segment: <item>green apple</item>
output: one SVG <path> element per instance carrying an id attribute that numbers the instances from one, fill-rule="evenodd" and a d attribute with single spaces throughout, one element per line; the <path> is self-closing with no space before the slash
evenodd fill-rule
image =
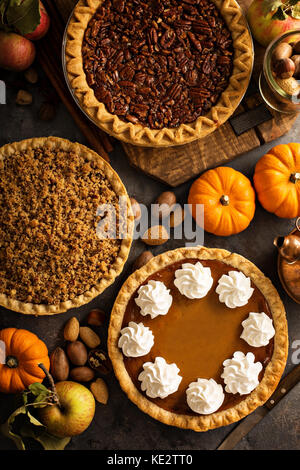
<path id="1" fill-rule="evenodd" d="M 56 390 L 60 405 L 49 405 L 39 410 L 39 416 L 41 421 L 46 427 L 48 432 L 54 436 L 63 437 L 70 437 L 80 434 L 86 430 L 93 419 L 95 412 L 95 400 L 92 393 L 84 385 L 70 381 L 63 381 L 55 384 Z"/>

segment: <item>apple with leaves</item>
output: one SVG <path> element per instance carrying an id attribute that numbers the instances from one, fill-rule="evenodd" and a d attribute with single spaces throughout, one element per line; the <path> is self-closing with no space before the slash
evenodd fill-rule
<path id="1" fill-rule="evenodd" d="M 55 393 L 57 396 L 57 400 L 56 404 L 52 404 L 44 407 L 39 410 L 39 419 L 46 428 L 48 433 L 58 437 L 70 437 L 80 434 L 86 430 L 93 419 L 95 412 L 95 400 L 91 391 L 81 384 L 70 381 L 63 381 L 55 384 Z"/>
<path id="2" fill-rule="evenodd" d="M 39 40 L 46 35 L 50 26 L 50 19 L 48 14 L 44 6 L 40 0 L 39 3 L 39 11 L 40 19 L 38 23 L 33 31 L 26 34 L 25 35 L 26 38 L 31 40 L 34 41 Z"/>
<path id="3" fill-rule="evenodd" d="M 278 36 L 286 32 L 296 29 L 300 29 L 300 1 L 296 0 L 254 0 L 251 4 L 247 12 L 247 19 L 253 35 L 254 37 L 261 45 L 266 47 L 270 42 Z"/>

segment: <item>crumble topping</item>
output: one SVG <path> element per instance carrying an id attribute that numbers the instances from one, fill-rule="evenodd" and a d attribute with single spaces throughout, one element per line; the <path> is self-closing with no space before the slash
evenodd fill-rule
<path id="1" fill-rule="evenodd" d="M 18 153 L 5 159 L 0 165 L 0 278 L 1 292 L 20 301 L 38 304 L 55 304 L 73 299 L 94 287 L 109 271 L 120 251 L 122 239 L 100 239 L 95 232 L 101 217 L 96 211 L 101 204 L 112 204 L 115 210 L 117 222 L 119 217 L 118 197 L 101 168 L 100 162 L 90 161 L 74 153 L 45 147 Z"/>

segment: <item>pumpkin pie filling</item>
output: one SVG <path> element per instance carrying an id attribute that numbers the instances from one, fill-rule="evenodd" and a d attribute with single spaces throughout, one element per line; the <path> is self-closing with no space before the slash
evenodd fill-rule
<path id="1" fill-rule="evenodd" d="M 124 363 L 127 371 L 136 388 L 143 394 L 138 376 L 143 369 L 143 364 L 149 361 L 153 363 L 156 357 L 163 357 L 167 363 L 175 363 L 180 370 L 179 375 L 183 378 L 176 392 L 163 399 L 159 398 L 146 398 L 164 409 L 178 414 L 197 415 L 189 407 L 186 400 L 186 391 L 190 383 L 200 378 L 213 379 L 224 387 L 224 382 L 221 376 L 223 369 L 223 362 L 227 359 L 232 357 L 235 351 L 252 352 L 255 357 L 255 362 L 260 362 L 263 368 L 259 376 L 259 382 L 263 377 L 265 369 L 272 357 L 274 346 L 274 339 L 270 340 L 267 346 L 253 348 L 240 337 L 243 330 L 241 323 L 248 317 L 249 312 L 264 312 L 272 318 L 270 308 L 267 301 L 262 293 L 251 280 L 251 285 L 254 291 L 246 306 L 235 308 L 228 308 L 219 301 L 219 295 L 215 292 L 218 281 L 222 275 L 237 269 L 220 261 L 214 260 L 200 260 L 204 267 L 210 267 L 213 280 L 213 286 L 205 297 L 191 300 L 180 294 L 179 290 L 174 286 L 175 271 L 181 267 L 183 263 L 190 263 L 194 264 L 199 260 L 192 258 L 174 263 L 148 277 L 143 284 L 147 284 L 151 280 L 162 281 L 169 290 L 174 300 L 166 316 L 161 316 L 151 319 L 149 315 L 141 316 L 139 307 L 134 303 L 138 293 L 135 291 L 128 303 L 123 320 L 122 328 L 128 325 L 129 321 L 141 322 L 152 330 L 154 337 L 154 344 L 149 354 L 136 358 L 124 357 Z M 225 398 L 219 411 L 232 407 L 244 400 L 247 395 L 243 395 L 227 393 L 224 388 Z"/>

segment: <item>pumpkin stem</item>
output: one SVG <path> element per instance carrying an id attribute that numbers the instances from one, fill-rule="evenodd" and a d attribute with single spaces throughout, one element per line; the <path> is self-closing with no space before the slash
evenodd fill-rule
<path id="1" fill-rule="evenodd" d="M 290 176 L 290 181 L 295 184 L 299 181 L 300 181 L 300 173 L 298 172 L 294 173 L 293 172 Z"/>
<path id="2" fill-rule="evenodd" d="M 221 204 L 225 206 L 229 205 L 229 196 L 227 195 L 222 195 L 220 199 Z"/>
<path id="3" fill-rule="evenodd" d="M 17 368 L 19 364 L 17 358 L 13 356 L 7 356 L 6 361 L 6 366 L 12 369 L 15 368 Z"/>
<path id="4" fill-rule="evenodd" d="M 60 400 L 59 399 L 55 385 L 53 378 L 49 371 L 48 371 L 44 365 L 44 364 L 41 363 L 37 365 L 42 369 L 46 376 L 50 384 L 51 389 L 53 393 L 54 399 L 55 404 L 56 404 L 61 408 Z"/>

